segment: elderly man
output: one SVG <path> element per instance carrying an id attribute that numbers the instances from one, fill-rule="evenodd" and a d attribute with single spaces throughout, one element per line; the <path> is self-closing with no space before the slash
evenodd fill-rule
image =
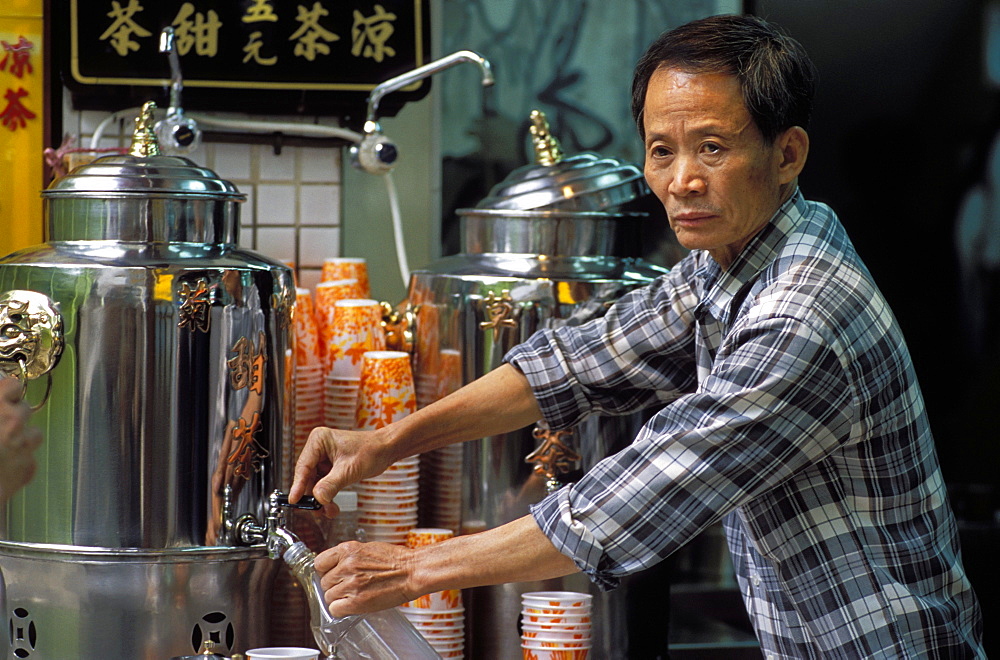
<path id="1" fill-rule="evenodd" d="M 763 651 L 769 657 L 982 657 L 980 609 L 961 565 L 957 534 L 914 369 L 899 327 L 830 207 L 805 200 L 796 185 L 810 146 L 806 132 L 815 80 L 813 66 L 798 43 L 753 17 L 718 16 L 691 23 L 660 36 L 638 63 L 633 83 L 633 111 L 645 148 L 645 175 L 681 244 L 692 252 L 668 274 L 617 302 L 603 318 L 578 327 L 541 331 L 506 356 L 506 364 L 441 401 L 387 428 L 365 434 L 315 429 L 296 467 L 293 500 L 308 491 L 327 504 L 338 489 L 380 471 L 397 459 L 451 443 L 506 432 L 544 418 L 552 428 L 569 427 L 590 413 L 623 414 L 655 405 L 659 409 L 627 448 L 599 463 L 578 481 L 534 505 L 531 515 L 496 529 L 413 551 L 385 544 L 344 544 L 321 553 L 316 562 L 333 614 L 377 610 L 435 590 L 553 577 L 581 570 L 603 587 L 659 561 L 720 518 L 724 521 L 741 591 Z"/>

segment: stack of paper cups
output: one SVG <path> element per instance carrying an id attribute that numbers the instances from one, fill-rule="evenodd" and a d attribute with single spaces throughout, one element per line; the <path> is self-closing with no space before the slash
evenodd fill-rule
<path id="1" fill-rule="evenodd" d="M 294 326 L 296 342 L 296 366 L 303 366 L 322 365 L 320 349 L 320 340 L 311 293 L 307 288 L 297 288 L 294 318 Z"/>
<path id="2" fill-rule="evenodd" d="M 337 429 L 350 429 L 354 427 L 363 356 L 366 352 L 385 348 L 385 337 L 381 327 L 382 310 L 378 302 L 370 299 L 346 299 L 333 302 L 332 324 L 327 349 L 326 395 L 324 413 L 325 426 Z"/>
<path id="3" fill-rule="evenodd" d="M 415 456 L 394 463 L 383 474 L 361 481 L 357 487 L 358 495 L 359 521 L 369 540 L 405 545 L 408 531 L 416 526 L 419 495 L 419 459 Z M 370 351 L 363 354 L 355 419 L 355 429 L 378 429 L 401 419 L 416 410 L 416 401 L 408 353 L 396 351 Z"/>
<path id="4" fill-rule="evenodd" d="M 462 604 L 460 590 L 448 590 L 423 596 L 400 607 L 402 613 L 442 658 L 464 658 L 464 608 Z M 447 540 L 454 535 L 452 530 L 439 528 L 418 528 L 410 531 L 407 540 L 407 547 L 414 548 Z"/>
<path id="5" fill-rule="evenodd" d="M 459 529 L 461 524 L 463 445 L 454 444 L 420 454 L 420 518 L 421 524 L 451 529 Z"/>
<path id="6" fill-rule="evenodd" d="M 459 529 L 461 521 L 463 458 L 463 445 L 455 444 L 432 450 L 421 455 L 421 503 L 420 518 L 421 524 L 452 529 Z M 461 355 L 456 349 L 442 349 L 437 353 L 434 395 L 435 400 L 447 396 L 462 386 Z"/>
<path id="7" fill-rule="evenodd" d="M 320 281 L 325 282 L 346 279 L 353 279 L 357 280 L 361 289 L 361 297 L 366 298 L 370 296 L 370 288 L 365 258 L 346 257 L 325 258 L 321 273 Z"/>
<path id="8" fill-rule="evenodd" d="M 358 502 L 358 524 L 365 531 L 366 540 L 405 545 L 408 532 L 416 526 L 417 519 L 419 466 L 415 457 L 396 462 L 380 475 L 360 481 L 356 487 Z"/>
<path id="9" fill-rule="evenodd" d="M 592 596 L 584 593 L 555 591 L 551 592 L 530 592 L 522 595 L 521 635 L 523 656 L 524 660 L 586 660 L 592 647 L 591 622 Z"/>
<path id="10" fill-rule="evenodd" d="M 324 393 L 323 388 L 323 365 L 320 358 L 318 330 L 315 321 L 311 295 L 308 289 L 297 288 L 294 328 L 296 337 L 295 360 L 295 398 L 294 437 L 292 455 L 288 464 L 293 467 L 312 429 L 323 424 Z"/>

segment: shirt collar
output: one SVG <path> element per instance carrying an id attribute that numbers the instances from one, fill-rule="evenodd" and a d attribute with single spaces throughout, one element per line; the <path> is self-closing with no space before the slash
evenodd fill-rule
<path id="1" fill-rule="evenodd" d="M 763 229 L 753 236 L 728 269 L 724 270 L 705 251 L 701 256 L 702 265 L 694 274 L 703 281 L 702 298 L 699 306 L 719 321 L 728 322 L 730 303 L 746 285 L 754 281 L 762 270 L 775 259 L 791 232 L 801 222 L 805 208 L 805 200 L 797 187 L 789 199 L 785 201 Z"/>

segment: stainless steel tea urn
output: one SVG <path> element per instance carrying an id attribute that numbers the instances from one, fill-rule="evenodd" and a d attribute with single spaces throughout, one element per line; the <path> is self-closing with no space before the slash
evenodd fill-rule
<path id="1" fill-rule="evenodd" d="M 139 119 L 130 155 L 103 157 L 58 180 L 43 192 L 49 241 L 0 259 L 0 369 L 23 380 L 28 401 L 38 408 L 32 420 L 45 433 L 34 481 L 10 501 L 0 517 L 0 563 L 8 590 L 3 633 L 11 638 L 11 657 L 50 660 L 73 658 L 166 658 L 194 654 L 208 640 L 223 655 L 266 643 L 268 586 L 276 566 L 261 543 L 244 546 L 232 531 L 237 517 L 265 520 L 267 495 L 282 485 L 283 451 L 291 445 L 290 318 L 295 297 L 291 272 L 285 266 L 237 247 L 241 195 L 232 184 L 184 158 L 159 155 L 151 129 L 151 105 Z"/>
<path id="2" fill-rule="evenodd" d="M 460 210 L 463 251 L 412 274 L 408 294 L 409 314 L 416 327 L 412 335 L 418 404 L 427 404 L 500 365 L 505 352 L 540 328 L 582 323 L 601 315 L 623 294 L 666 272 L 662 269 L 626 255 L 621 247 L 645 218 L 621 211 L 621 206 L 649 192 L 637 167 L 589 153 L 563 158 L 542 115 L 533 115 L 533 131 L 537 163 L 517 169 L 476 208 Z M 540 426 L 430 452 L 421 459 L 421 524 L 472 532 L 495 527 L 527 514 L 529 506 L 632 440 L 642 420 L 636 416 L 616 418 L 593 416 L 575 429 L 554 431 Z M 583 575 L 563 579 L 479 588 L 465 591 L 469 658 L 520 658 L 518 625 L 521 593 L 539 590 L 593 591 L 594 595 L 594 658 L 627 658 L 631 631 L 627 614 L 628 582 L 610 594 L 599 593 Z"/>

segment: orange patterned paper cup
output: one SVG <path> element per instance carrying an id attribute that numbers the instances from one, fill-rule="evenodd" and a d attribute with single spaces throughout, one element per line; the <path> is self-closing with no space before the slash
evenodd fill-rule
<path id="1" fill-rule="evenodd" d="M 590 648 L 564 649 L 538 648 L 530 646 L 526 646 L 522 644 L 523 660 L 588 660 Z"/>
<path id="2" fill-rule="evenodd" d="M 454 532 L 450 529 L 438 528 L 415 528 L 409 532 L 407 543 L 408 547 L 415 548 L 441 542 L 449 539 L 454 536 Z"/>
<path id="3" fill-rule="evenodd" d="M 453 609 L 462 605 L 461 595 L 461 591 L 456 589 L 451 589 L 424 595 L 414 600 L 404 604 L 402 607 L 431 611 L 441 611 Z"/>
<path id="4" fill-rule="evenodd" d="M 358 429 L 375 429 L 384 427 L 416 411 L 416 398 L 408 353 L 397 351 L 370 351 L 363 354 L 355 423 Z"/>
<path id="5" fill-rule="evenodd" d="M 356 279 L 362 291 L 361 297 L 370 297 L 370 289 L 366 262 L 365 258 L 349 257 L 335 257 L 325 259 L 322 269 L 320 280 L 322 282 L 346 279 Z"/>
<path id="6" fill-rule="evenodd" d="M 378 302 L 370 299 L 348 299 L 335 301 L 326 346 L 328 375 L 332 379 L 360 379 L 363 355 L 369 351 L 379 351 L 385 349 L 385 334 L 381 327 L 382 309 Z"/>
<path id="7" fill-rule="evenodd" d="M 334 303 L 339 300 L 367 298 L 356 279 L 344 279 L 332 281 L 322 282 L 315 287 L 314 298 L 314 304 L 315 316 L 321 343 L 321 350 L 324 350 L 329 339 L 333 321 L 333 311 Z"/>

